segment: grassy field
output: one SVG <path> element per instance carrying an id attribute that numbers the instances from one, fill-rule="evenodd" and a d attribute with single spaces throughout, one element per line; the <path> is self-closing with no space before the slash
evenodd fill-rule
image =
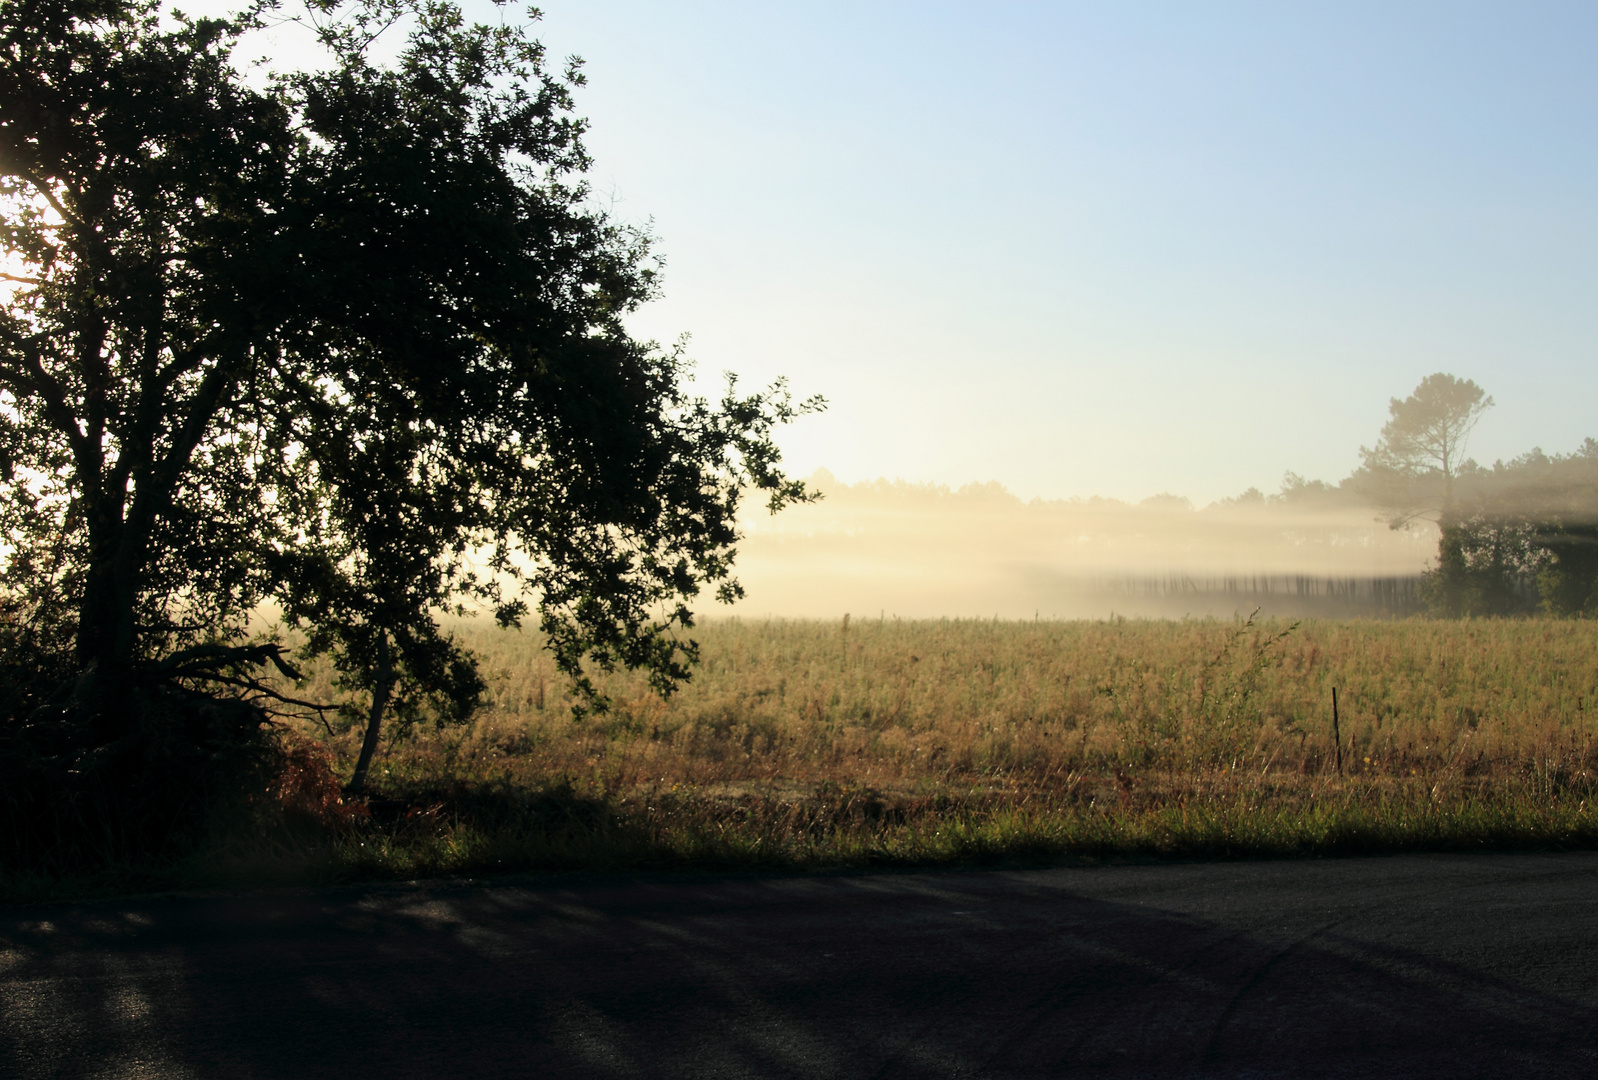
<path id="1" fill-rule="evenodd" d="M 302 729 L 331 755 L 334 774 L 320 773 L 315 749 L 279 795 L 301 824 L 270 837 L 229 835 L 201 860 L 149 871 L 148 884 L 254 880 L 322 880 L 543 869 L 735 868 L 797 870 L 1150 858 L 1277 857 L 1405 850 L 1578 847 L 1598 842 L 1593 776 L 1598 700 L 1598 623 L 1547 620 L 1264 623 L 1201 621 L 1026 622 L 860 620 L 832 622 L 713 622 L 697 630 L 705 661 L 688 687 L 664 702 L 627 674 L 607 679 L 611 713 L 574 722 L 562 682 L 533 634 L 462 629 L 490 679 L 492 702 L 468 727 L 417 733 L 388 747 L 373 769 L 378 794 L 367 807 L 337 807 L 331 775 L 348 775 L 356 734 Z"/>

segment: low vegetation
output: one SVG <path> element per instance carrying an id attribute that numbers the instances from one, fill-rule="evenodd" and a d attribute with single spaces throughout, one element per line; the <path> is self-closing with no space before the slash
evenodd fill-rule
<path id="1" fill-rule="evenodd" d="M 1002 623 L 979 621 L 716 622 L 699 629 L 704 662 L 689 686 L 663 701 L 640 675 L 617 673 L 603 687 L 615 703 L 608 713 L 574 721 L 564 684 L 534 633 L 462 629 L 488 680 L 487 707 L 466 727 L 413 727 L 382 748 L 372 770 L 370 799 L 346 803 L 337 792 L 359 749 L 360 723 L 285 729 L 286 766 L 271 792 L 195 855 L 165 864 L 113 867 L 92 879 L 14 878 L 4 886 L 12 898 L 85 890 L 271 880 L 322 881 L 535 869 L 731 868 L 797 870 L 1148 858 L 1275 857 L 1408 850 L 1576 847 L 1598 842 L 1593 775 L 1598 699 L 1598 624 L 1550 620 L 1464 621 Z M 314 683 L 302 691 L 314 699 L 333 690 Z"/>

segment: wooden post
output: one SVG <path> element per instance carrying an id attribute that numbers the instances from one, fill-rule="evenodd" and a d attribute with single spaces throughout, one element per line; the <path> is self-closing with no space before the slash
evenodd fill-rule
<path id="1" fill-rule="evenodd" d="M 1343 771 L 1341 742 L 1340 737 L 1337 692 L 1337 688 L 1333 685 L 1332 693 L 1333 731 L 1334 735 L 1335 757 L 1337 771 L 1340 777 Z"/>

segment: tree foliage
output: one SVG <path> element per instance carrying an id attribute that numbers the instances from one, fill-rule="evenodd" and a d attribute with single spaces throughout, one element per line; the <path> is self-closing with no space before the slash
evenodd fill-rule
<path id="1" fill-rule="evenodd" d="M 1456 523 L 1465 574 L 1459 577 L 1463 592 L 1450 609 L 1459 614 L 1515 614 L 1539 605 L 1550 614 L 1567 617 L 1598 614 L 1598 462 L 1598 444 L 1591 439 L 1570 455 L 1546 455 L 1539 449 L 1487 468 L 1476 466 L 1463 470 L 1457 484 Z"/>
<path id="2" fill-rule="evenodd" d="M 1501 606 L 1512 593 L 1508 568 L 1525 543 L 1500 530 L 1466 527 L 1461 521 L 1455 488 L 1460 472 L 1476 467 L 1464 454 L 1470 432 L 1493 401 L 1476 383 L 1442 372 L 1426 376 L 1408 398 L 1390 398 L 1389 417 L 1374 448 L 1360 447 L 1362 463 L 1355 484 L 1384 511 L 1391 526 L 1399 529 L 1422 517 L 1437 522 L 1440 531 L 1437 563 L 1426 574 L 1421 591 L 1433 612 L 1451 617 L 1472 613 L 1485 604 Z"/>
<path id="3" fill-rule="evenodd" d="M 0 0 L 0 234 L 10 295 L 0 319 L 0 505 L 9 544 L 1 577 L 7 745 L 49 745 L 59 764 L 148 743 L 149 701 L 244 702 L 234 727 L 255 727 L 273 692 L 258 676 L 263 663 L 286 664 L 279 644 L 248 640 L 249 613 L 273 602 L 354 690 L 441 717 L 465 715 L 483 688 L 470 659 L 440 626 L 440 615 L 473 607 L 513 624 L 534 611 L 560 665 L 597 706 L 585 665 L 641 667 L 663 693 L 688 675 L 693 601 L 707 585 L 725 600 L 740 594 L 730 573 L 740 498 L 757 489 L 773 510 L 809 494 L 782 474 L 773 429 L 820 402 L 794 403 L 783 387 L 707 401 L 687 394 L 685 357 L 629 336 L 622 320 L 657 289 L 648 237 L 595 209 L 584 183 L 583 123 L 571 114 L 577 67 L 553 72 L 525 27 L 472 25 L 446 0 L 398 0 L 313 10 L 326 63 L 252 86 L 233 63 L 240 40 L 273 12 L 268 5 L 225 19 L 187 19 L 151 0 Z M 409 30 L 396 61 L 378 64 L 366 50 L 377 31 L 399 19 Z"/>
<path id="4" fill-rule="evenodd" d="M 1425 515 L 1445 523 L 1452 507 L 1454 481 L 1468 461 L 1465 451 L 1469 436 L 1483 412 L 1495 403 L 1472 381 L 1437 372 L 1424 378 L 1409 398 L 1389 400 L 1389 417 L 1374 448 L 1360 448 L 1365 489 L 1390 511 L 1395 526 Z"/>
<path id="5" fill-rule="evenodd" d="M 1447 509 L 1437 515 L 1439 539 L 1437 562 L 1424 574 L 1420 592 L 1434 614 L 1447 617 L 1527 615 L 1539 609 L 1563 617 L 1598 614 L 1598 444 L 1589 438 L 1575 453 L 1549 456 L 1538 449 L 1486 468 L 1468 459 L 1454 466 L 1448 487 L 1432 486 L 1431 495 L 1446 495 L 1446 500 L 1431 504 Z M 1433 481 L 1441 477 L 1441 466 L 1434 460 L 1427 470 Z"/>

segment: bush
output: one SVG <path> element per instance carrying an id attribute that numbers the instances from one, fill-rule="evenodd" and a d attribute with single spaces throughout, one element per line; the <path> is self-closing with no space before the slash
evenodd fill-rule
<path id="1" fill-rule="evenodd" d="M 170 684 L 140 685 L 124 705 L 132 722 L 108 740 L 69 702 L 56 702 L 0 720 L 0 862 L 11 869 L 60 874 L 180 856 L 214 833 L 219 823 L 258 815 L 264 793 L 292 755 L 278 744 L 261 709 L 244 701 L 200 695 Z"/>
<path id="2" fill-rule="evenodd" d="M 285 731 L 278 742 L 281 751 L 277 771 L 268 794 L 287 826 L 345 833 L 356 820 L 371 816 L 365 799 L 346 800 L 334 770 L 332 756 L 325 744 Z"/>

